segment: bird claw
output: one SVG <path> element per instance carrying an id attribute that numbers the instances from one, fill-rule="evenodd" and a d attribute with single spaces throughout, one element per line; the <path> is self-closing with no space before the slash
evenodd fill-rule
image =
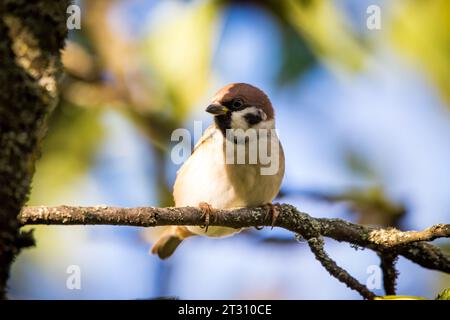
<path id="1" fill-rule="evenodd" d="M 200 202 L 199 205 L 198 205 L 202 212 L 202 216 L 200 217 L 204 218 L 205 223 L 204 224 L 201 228 L 205 228 L 205 234 L 208 230 L 209 225 L 210 221 L 210 218 L 214 211 L 213 207 L 209 204 L 205 202 Z M 216 221 L 216 217 L 214 217 L 214 221 Z"/>
<path id="2" fill-rule="evenodd" d="M 279 215 L 279 212 L 277 208 L 274 204 L 270 203 L 268 203 L 263 206 L 268 209 L 266 214 L 265 216 L 265 220 L 268 220 L 270 216 L 271 222 L 271 230 L 274 227 L 276 222 Z"/>

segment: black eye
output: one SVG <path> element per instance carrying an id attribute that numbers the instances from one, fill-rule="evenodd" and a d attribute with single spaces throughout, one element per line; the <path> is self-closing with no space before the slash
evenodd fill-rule
<path id="1" fill-rule="evenodd" d="M 239 99 L 237 99 L 233 101 L 232 104 L 233 109 L 241 109 L 243 105 L 243 102 Z"/>

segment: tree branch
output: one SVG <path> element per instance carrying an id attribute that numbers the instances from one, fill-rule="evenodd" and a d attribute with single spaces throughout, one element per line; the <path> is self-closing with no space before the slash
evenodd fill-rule
<path id="1" fill-rule="evenodd" d="M 324 249 L 324 242 L 322 237 L 313 237 L 308 240 L 309 246 L 316 258 L 329 273 L 334 277 L 340 281 L 344 283 L 350 288 L 358 292 L 362 296 L 366 299 L 371 300 L 375 298 L 375 294 L 353 277 L 345 270 L 337 265 L 335 261 L 330 258 Z"/>
<path id="2" fill-rule="evenodd" d="M 388 241 L 378 241 L 371 236 L 373 233 L 385 229 L 376 228 L 355 224 L 339 219 L 335 219 L 319 218 L 318 221 L 321 226 L 320 234 L 324 236 L 332 238 L 336 240 L 350 243 L 362 247 L 371 249 L 377 252 L 383 252 L 387 249 L 389 253 L 400 255 L 426 268 L 450 273 L 450 255 L 444 253 L 437 247 L 431 244 L 424 242 L 415 242 L 405 243 L 401 241 L 397 244 L 395 238 Z M 395 230 L 396 233 L 404 233 L 401 231 Z"/>
<path id="3" fill-rule="evenodd" d="M 92 224 L 137 226 L 146 227 L 172 225 L 198 225 L 203 223 L 200 209 L 195 207 L 171 207 L 163 208 L 147 207 L 125 208 L 102 206 L 89 207 L 67 206 L 61 206 L 49 207 L 42 206 L 38 207 L 25 207 L 18 218 L 22 225 L 29 224 L 79 225 Z M 356 224 L 340 219 L 314 218 L 290 205 L 286 204 L 277 204 L 280 212 L 280 216 L 275 225 L 300 234 L 304 237 L 312 233 L 317 233 L 334 239 L 338 241 L 343 241 L 378 251 L 385 249 L 401 250 L 414 242 L 429 241 L 439 238 L 450 238 L 450 224 L 439 224 L 421 231 L 402 231 L 395 229 L 382 229 Z M 216 220 L 211 225 L 232 227 L 236 228 L 258 226 L 271 226 L 271 221 L 265 219 L 266 208 L 260 208 L 241 208 L 229 210 L 215 210 Z M 430 250 L 430 247 L 420 247 L 416 250 Z"/>
<path id="4" fill-rule="evenodd" d="M 375 230 L 371 232 L 370 237 L 370 241 L 377 243 L 381 243 L 387 246 L 393 246 L 415 242 L 420 241 L 431 241 L 437 239 L 437 238 L 450 237 L 450 224 L 438 224 L 431 227 L 425 229 L 421 231 L 408 231 L 402 232 L 394 228 L 386 229 Z"/>
<path id="5" fill-rule="evenodd" d="M 398 275 L 395 265 L 398 258 L 395 254 L 385 253 L 379 253 L 380 261 L 381 259 L 380 266 L 383 272 L 383 282 L 384 288 L 386 295 L 396 295 L 396 282 Z"/>
<path id="6" fill-rule="evenodd" d="M 314 218 L 306 213 L 301 212 L 291 205 L 287 204 L 277 204 L 277 209 L 280 213 L 275 225 L 293 232 L 308 240 L 311 249 L 316 257 L 331 274 L 351 288 L 358 291 L 364 298 L 371 299 L 374 295 L 366 288 L 337 265 L 325 252 L 321 243 L 322 236 L 373 250 L 382 256 L 382 266 L 384 273 L 385 287 L 388 293 L 394 292 L 396 271 L 393 269 L 394 257 L 400 255 L 426 268 L 450 273 L 450 256 L 432 244 L 421 242 L 443 237 L 449 237 L 448 231 L 449 225 L 437 225 L 422 231 L 408 231 L 404 232 L 394 229 L 380 229 L 352 223 L 339 219 Z M 56 207 L 25 207 L 18 218 L 22 225 L 44 224 L 51 225 L 119 225 L 148 227 L 174 225 L 204 225 L 204 220 L 201 209 L 194 207 L 178 207 L 156 208 L 152 207 L 122 208 L 102 206 L 92 207 L 58 206 Z M 264 207 L 257 208 L 244 208 L 214 211 L 214 218 L 210 225 L 237 228 L 261 226 L 271 226 L 272 222 Z M 393 257 L 388 262 L 387 257 Z"/>

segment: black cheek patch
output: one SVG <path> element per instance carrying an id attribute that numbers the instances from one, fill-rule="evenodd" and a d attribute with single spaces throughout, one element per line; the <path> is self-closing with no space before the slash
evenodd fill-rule
<path id="1" fill-rule="evenodd" d="M 231 112 L 228 112 L 224 115 L 215 116 L 214 119 L 217 125 L 221 131 L 224 137 L 225 135 L 226 137 L 226 131 L 227 129 L 231 129 Z"/>
<path id="2" fill-rule="evenodd" d="M 244 117 L 246 121 L 249 125 L 255 125 L 259 123 L 263 120 L 260 114 L 261 113 L 256 114 L 250 113 L 246 114 L 245 113 Z"/>

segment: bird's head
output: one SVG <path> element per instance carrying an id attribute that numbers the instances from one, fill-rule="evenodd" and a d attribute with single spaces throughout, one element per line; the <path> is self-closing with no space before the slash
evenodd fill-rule
<path id="1" fill-rule="evenodd" d="M 246 130 L 251 128 L 258 129 L 274 129 L 274 111 L 271 103 L 267 95 L 261 90 L 251 85 L 244 83 L 233 83 L 224 87 L 217 92 L 212 100 L 211 104 L 207 107 L 206 111 L 214 115 L 216 124 L 224 134 L 227 129 L 241 129 Z"/>

